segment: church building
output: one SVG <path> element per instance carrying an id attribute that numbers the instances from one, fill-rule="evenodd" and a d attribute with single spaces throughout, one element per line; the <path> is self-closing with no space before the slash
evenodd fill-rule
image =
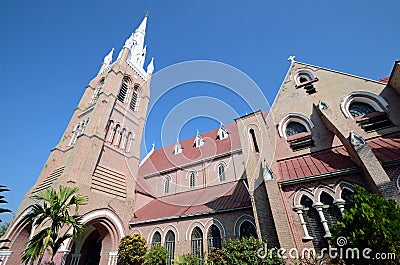
<path id="1" fill-rule="evenodd" d="M 79 194 L 88 197 L 88 203 L 80 208 L 79 213 L 83 216 L 84 232 L 77 238 L 65 241 L 56 257 L 56 264 L 71 265 L 99 264 L 104 265 L 116 265 L 119 242 L 123 236 L 135 233 L 141 234 L 147 241 L 149 247 L 159 244 L 166 247 L 170 253 L 167 265 L 179 255 L 190 253 L 201 257 L 213 248 L 220 248 L 223 240 L 248 236 L 267 238 L 271 247 L 321 249 L 327 246 L 331 235 L 330 228 L 348 207 L 356 184 L 364 187 L 369 191 L 400 203 L 400 61 L 395 62 L 390 77 L 374 80 L 295 61 L 293 57 L 286 76 L 271 108 L 257 111 L 235 119 L 230 123 L 157 150 L 152 149 L 141 161 L 140 147 L 151 94 L 151 81 L 154 69 L 153 60 L 145 67 L 146 50 L 145 41 L 147 15 L 126 42 L 114 61 L 113 56 L 114 49 L 106 56 L 97 74 L 89 83 L 60 141 L 52 150 L 35 184 L 24 197 L 5 236 L 11 240 L 8 251 L 0 251 L 1 265 L 20 264 L 22 250 L 36 229 L 22 221 L 34 202 L 30 197 L 47 188 L 62 185 L 79 188 Z"/>

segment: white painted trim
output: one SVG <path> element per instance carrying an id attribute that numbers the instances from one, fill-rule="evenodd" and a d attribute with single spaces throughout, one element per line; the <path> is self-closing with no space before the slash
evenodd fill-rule
<path id="1" fill-rule="evenodd" d="M 293 207 L 295 207 L 297 205 L 301 205 L 301 202 L 300 204 L 303 195 L 310 197 L 310 200 L 311 198 L 314 203 L 315 201 L 315 194 L 308 189 L 302 188 L 296 192 L 294 196 L 293 203 Z"/>
<path id="2" fill-rule="evenodd" d="M 314 128 L 314 125 L 310 118 L 300 113 L 290 113 L 283 117 L 278 124 L 278 131 L 280 138 L 285 137 L 283 138 L 287 139 L 286 133 L 286 129 L 287 125 L 291 122 L 297 122 L 301 124 L 305 127 L 308 132 L 311 132 L 312 128 Z"/>
<path id="3" fill-rule="evenodd" d="M 11 227 L 10 226 L 6 233 L 4 237 L 5 238 L 10 238 L 10 234 L 15 231 L 16 227 L 21 224 L 22 219 L 26 216 L 31 209 L 31 206 L 28 207 L 28 208 L 23 211 L 15 221 L 13 221 Z"/>
<path id="4" fill-rule="evenodd" d="M 165 234 L 166 235 L 169 230 L 173 231 L 176 237 L 175 237 L 177 242 L 181 241 L 180 240 L 180 234 L 176 226 L 171 224 L 169 224 L 165 227 L 164 231 L 166 231 Z"/>
<path id="5" fill-rule="evenodd" d="M 310 76 L 306 78 L 309 80 L 306 81 L 310 81 L 315 79 L 315 76 L 311 73 L 310 69 L 299 69 L 294 73 L 293 78 L 294 82 L 295 80 L 296 85 L 300 85 L 302 84 L 299 80 L 299 79 L 302 74 Z M 310 77 L 312 79 L 309 79 Z"/>
<path id="6" fill-rule="evenodd" d="M 153 237 L 156 232 L 159 232 L 161 236 L 161 244 L 163 244 L 163 229 L 159 226 L 155 226 L 155 228 L 154 226 L 148 235 L 147 242 L 149 244 L 153 243 L 152 242 Z"/>
<path id="7" fill-rule="evenodd" d="M 191 239 L 191 235 L 195 227 L 199 227 L 202 231 L 203 235 L 203 238 L 204 236 L 205 225 L 199 221 L 195 221 L 193 222 L 189 225 L 187 230 L 186 233 L 186 239 L 185 237 L 186 241 L 187 241 Z M 203 239 L 204 242 L 204 238 Z"/>
<path id="8" fill-rule="evenodd" d="M 376 111 L 387 112 L 387 106 L 389 105 L 381 96 L 371 92 L 367 91 L 355 91 L 348 94 L 348 95 L 343 98 L 340 104 L 340 108 L 345 117 L 347 118 L 352 117 L 350 118 L 354 119 L 350 113 L 349 110 L 351 103 L 356 102 L 360 102 L 368 104 L 372 106 Z"/>
<path id="9" fill-rule="evenodd" d="M 205 231 L 206 229 L 207 234 L 205 235 L 208 236 L 208 231 L 213 224 L 217 226 L 219 229 L 221 233 L 222 231 L 221 237 L 222 239 L 226 238 L 226 233 L 225 228 L 222 223 L 223 222 L 221 222 L 217 219 L 214 218 L 207 221 L 206 226 L 207 224 Z"/>
<path id="10" fill-rule="evenodd" d="M 109 210 L 105 209 L 101 209 L 103 210 L 96 210 L 92 212 L 86 213 L 88 214 L 83 215 L 82 221 L 81 221 L 83 225 L 92 220 L 101 217 L 107 217 L 113 222 L 116 227 L 119 234 L 120 239 L 124 237 L 124 231 L 123 226 L 118 217 L 118 216 Z M 62 246 L 59 248 L 62 250 L 67 250 L 67 245 L 68 247 L 71 240 L 71 238 L 63 242 Z M 72 233 L 72 227 L 68 232 Z"/>
<path id="11" fill-rule="evenodd" d="M 235 238 L 238 234 L 240 237 L 240 227 L 243 222 L 247 220 L 251 222 L 254 226 L 256 228 L 254 221 L 254 217 L 253 217 L 248 214 L 244 214 L 237 218 L 237 219 L 234 225 L 234 236 Z M 238 226 L 239 221 L 241 221 L 239 225 Z"/>
<path id="12" fill-rule="evenodd" d="M 398 190 L 400 190 L 400 174 L 397 178 L 397 181 L 396 182 Z"/>

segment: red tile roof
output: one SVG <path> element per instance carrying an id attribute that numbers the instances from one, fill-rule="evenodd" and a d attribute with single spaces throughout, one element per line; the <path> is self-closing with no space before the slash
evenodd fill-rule
<path id="1" fill-rule="evenodd" d="M 278 161 L 279 172 L 281 180 L 287 180 L 299 178 L 321 174 L 349 168 L 357 166 L 350 160 L 349 154 L 343 146 L 310 154 L 281 161 Z"/>
<path id="2" fill-rule="evenodd" d="M 342 146 L 331 149 L 309 154 L 299 157 L 278 161 L 278 165 L 280 177 L 282 181 L 322 174 L 355 167 L 357 166 L 351 161 L 350 157 L 345 148 Z M 376 156 L 381 162 L 385 162 L 400 159 L 400 133 L 393 134 L 370 139 L 366 141 Z"/>
<path id="3" fill-rule="evenodd" d="M 388 84 L 387 83 L 389 82 L 390 76 L 388 76 L 383 78 L 382 78 L 376 81 L 380 82 Z"/>
<path id="4" fill-rule="evenodd" d="M 241 148 L 237 127 L 235 122 L 226 126 L 225 127 L 229 133 L 228 138 L 221 140 L 217 139 L 218 128 L 202 134 L 201 135 L 205 142 L 204 145 L 198 148 L 194 147 L 194 137 L 181 141 L 180 144 L 182 147 L 182 153 L 175 155 L 173 152 L 174 144 L 154 151 L 151 155 L 139 168 L 139 177 L 141 177 L 162 171 L 185 165 L 203 159 L 213 157 L 216 155 L 222 154 L 229 151 L 239 149 Z"/>
<path id="5" fill-rule="evenodd" d="M 140 209 L 136 211 L 131 223 L 135 223 L 157 221 L 164 218 L 175 218 L 223 211 L 247 207 L 251 206 L 250 197 L 243 180 L 236 181 L 208 187 L 204 188 L 162 197 L 155 199 Z"/>
<path id="6" fill-rule="evenodd" d="M 387 162 L 393 160 L 400 159 L 400 133 L 395 133 L 393 134 L 379 137 L 368 140 L 367 141 L 368 145 L 369 145 L 376 156 L 381 162 Z"/>

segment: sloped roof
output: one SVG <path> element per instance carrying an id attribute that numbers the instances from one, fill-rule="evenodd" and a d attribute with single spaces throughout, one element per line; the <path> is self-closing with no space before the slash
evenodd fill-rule
<path id="1" fill-rule="evenodd" d="M 350 157 L 345 148 L 343 146 L 331 149 L 309 154 L 302 156 L 288 159 L 282 161 L 278 161 L 278 166 L 280 175 L 282 180 L 287 180 L 322 174 L 335 171 L 354 167 L 356 166 L 350 159 Z"/>
<path id="2" fill-rule="evenodd" d="M 352 162 L 348 153 L 345 147 L 341 146 L 331 149 L 309 154 L 303 156 L 292 158 L 286 160 L 278 161 L 279 173 L 282 181 L 327 173 L 356 167 L 356 165 Z M 367 142 L 373 152 L 381 162 L 386 162 L 400 159 L 400 133 L 394 133 L 394 134 L 368 139 Z"/>
<path id="3" fill-rule="evenodd" d="M 134 217 L 131 221 L 132 224 L 138 223 L 159 221 L 165 219 L 169 219 L 186 217 L 203 214 L 212 213 L 243 208 L 251 206 L 250 197 L 243 180 L 230 182 L 198 189 L 166 196 L 153 200 L 140 209 L 135 212 Z"/>
<path id="4" fill-rule="evenodd" d="M 189 164 L 193 162 L 208 158 L 241 148 L 237 127 L 235 122 L 224 127 L 228 130 L 228 138 L 221 140 L 217 139 L 218 128 L 199 135 L 205 140 L 205 144 L 197 149 L 194 145 L 195 136 L 180 142 L 183 151 L 179 154 L 173 154 L 174 144 L 154 151 L 147 160 L 143 162 L 139 169 L 139 177 L 143 177 L 149 175 Z"/>
<path id="5" fill-rule="evenodd" d="M 379 137 L 368 140 L 367 141 L 368 144 L 371 148 L 373 152 L 376 156 L 381 162 L 386 162 L 398 159 L 400 159 L 400 133 L 395 133 L 388 135 Z"/>
<path id="6" fill-rule="evenodd" d="M 388 77 L 384 77 L 377 80 L 379 82 L 388 84 L 387 83 L 389 82 L 390 76 L 386 76 Z"/>

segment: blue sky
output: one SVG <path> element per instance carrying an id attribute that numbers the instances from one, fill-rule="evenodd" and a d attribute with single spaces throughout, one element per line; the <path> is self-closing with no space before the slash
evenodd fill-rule
<path id="1" fill-rule="evenodd" d="M 35 182 L 52 148 L 57 144 L 87 84 L 96 74 L 104 57 L 113 46 L 119 51 L 125 40 L 138 25 L 147 10 L 149 14 L 146 42 L 148 49 L 146 65 L 151 57 L 155 57 L 155 72 L 173 64 L 190 60 L 214 60 L 233 66 L 247 74 L 262 90 L 268 101 L 272 102 L 290 64 L 286 59 L 292 54 L 299 61 L 374 79 L 389 75 L 395 60 L 399 59 L 400 36 L 398 32 L 398 12 L 400 5 L 398 1 L 385 1 L 384 5 L 376 1 L 199 1 L 192 3 L 185 1 L 45 1 L 0 1 L 0 49 L 1 97 L 0 112 L 2 123 L 0 134 L 2 141 L 0 152 L 0 184 L 6 185 L 12 190 L 6 194 L 11 209 L 16 210 L 24 194 Z M 160 125 L 173 108 L 183 100 L 205 96 L 214 98 L 235 109 L 234 113 L 242 115 L 251 110 L 241 101 L 241 97 L 215 84 L 195 83 L 179 86 L 164 97 L 155 107 L 149 118 L 146 130 L 146 147 L 154 142 L 157 148 L 161 146 Z M 176 125 L 183 128 L 180 132 L 168 130 L 164 133 L 171 135 L 164 143 L 169 145 L 179 132 L 180 140 L 192 136 L 198 128 L 202 133 L 219 125 L 215 118 L 194 118 L 187 123 Z M 204 105 L 198 103 L 190 105 L 199 111 L 199 116 Z M 3 215 L 2 219 L 9 220 L 11 216 Z"/>

